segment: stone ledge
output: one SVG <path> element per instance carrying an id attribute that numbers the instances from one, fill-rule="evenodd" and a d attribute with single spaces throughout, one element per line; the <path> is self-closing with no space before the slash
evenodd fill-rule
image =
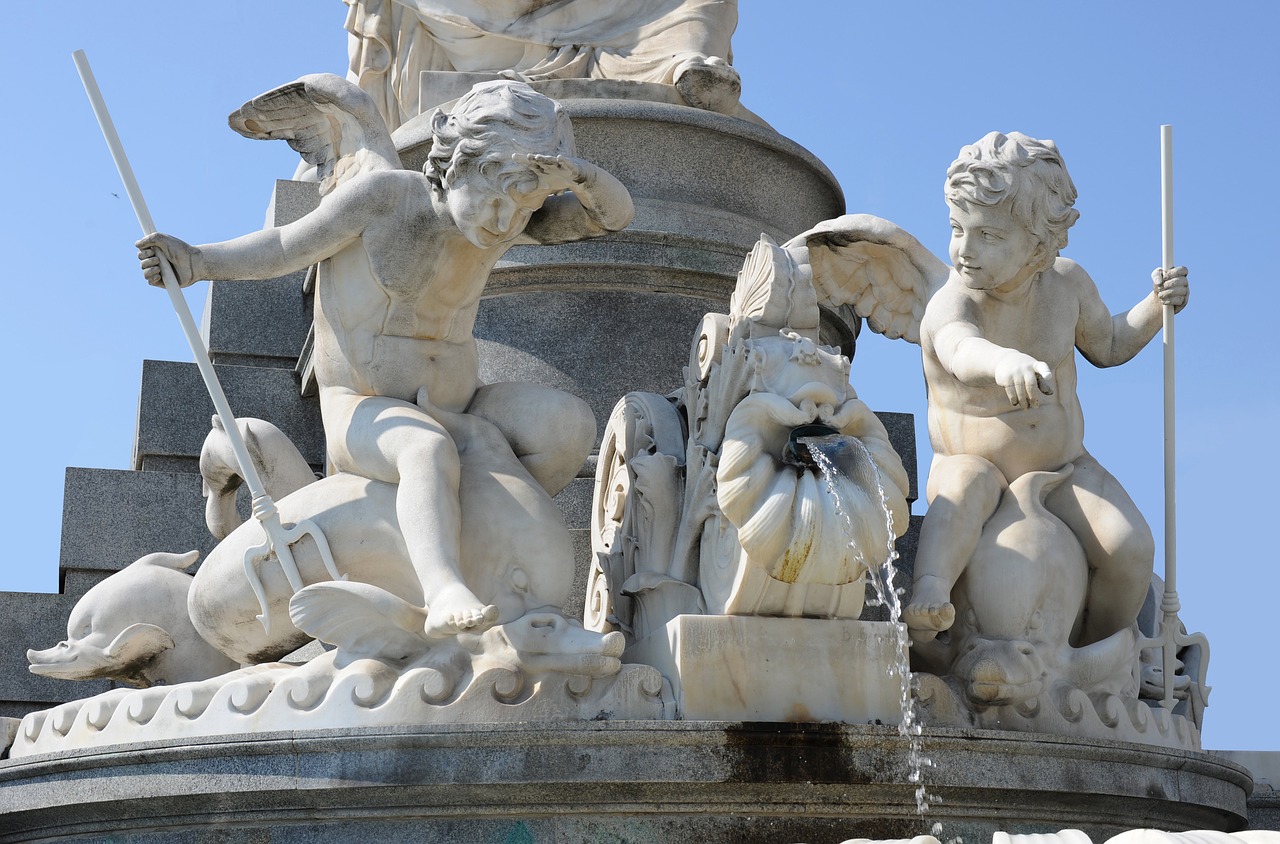
<path id="1" fill-rule="evenodd" d="M 268 733 L 59 753 L 0 763 L 0 844 L 31 840 L 101 841 L 108 831 L 116 842 L 251 842 L 350 841 L 675 841 L 833 844 L 851 837 L 902 838 L 925 832 L 932 821 L 944 823 L 944 836 L 984 842 L 998 829 L 1023 833 L 1079 828 L 1098 841 L 1138 825 L 1174 830 L 1243 828 L 1250 780 L 1244 768 L 1202 753 L 1161 750 L 1131 744 L 959 730 L 927 732 L 924 752 L 938 763 L 928 776 L 928 788 L 940 796 L 926 822 L 916 815 L 913 783 L 907 781 L 906 748 L 893 727 L 716 722 L 588 722 L 578 723 Z"/>

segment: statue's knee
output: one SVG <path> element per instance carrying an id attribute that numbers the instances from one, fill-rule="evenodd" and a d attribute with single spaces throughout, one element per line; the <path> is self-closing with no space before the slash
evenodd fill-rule
<path id="1" fill-rule="evenodd" d="M 460 474 L 460 459 L 458 451 L 452 438 L 440 432 L 432 430 L 422 430 L 413 436 L 400 451 L 397 460 L 402 478 L 405 474 L 426 472 L 440 475 L 456 484 Z"/>
<path id="2" fill-rule="evenodd" d="M 961 506 L 990 511 L 996 506 L 1005 487 L 1002 475 L 994 465 L 982 458 L 970 455 L 961 455 L 948 459 L 943 472 L 933 471 L 940 476 L 934 491 L 933 498 L 942 498 Z"/>

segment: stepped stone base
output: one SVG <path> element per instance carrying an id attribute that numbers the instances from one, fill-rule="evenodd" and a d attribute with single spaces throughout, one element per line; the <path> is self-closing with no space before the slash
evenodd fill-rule
<path id="1" fill-rule="evenodd" d="M 974 731 L 941 731 L 925 734 L 925 751 L 938 765 L 926 773 L 927 787 L 938 796 L 926 818 L 918 817 L 905 746 L 893 727 L 715 722 L 582 722 L 578 723 L 283 732 L 108 747 L 0 762 L 0 842 L 109 840 L 118 844 L 377 841 L 382 842 L 700 842 L 833 844 L 852 838 L 903 838 L 927 832 L 933 822 L 942 822 L 944 840 L 960 835 L 968 842 L 990 841 L 995 830 L 1030 834 L 1078 827 L 1097 841 L 1138 826 L 1171 830 L 1244 828 L 1250 777 L 1243 767 L 1207 754 L 1153 749 L 1130 744 Z"/>

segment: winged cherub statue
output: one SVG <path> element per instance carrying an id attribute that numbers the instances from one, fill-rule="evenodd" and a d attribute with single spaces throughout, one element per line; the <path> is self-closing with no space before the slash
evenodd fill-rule
<path id="1" fill-rule="evenodd" d="M 253 139 L 284 139 L 319 169 L 321 200 L 317 209 L 295 222 L 219 243 L 194 246 L 160 233 L 139 240 L 139 259 L 148 282 L 159 284 L 159 255 L 169 259 L 183 287 L 200 280 L 269 279 L 317 264 L 314 359 L 329 458 L 335 470 L 397 485 L 395 509 L 411 563 L 421 581 L 428 610 L 422 631 L 429 639 L 482 630 L 497 621 L 497 608 L 476 598 L 460 569 L 459 449 L 495 449 L 507 475 L 554 495 L 574 476 L 594 441 L 595 422 L 586 403 L 551 388 L 528 384 L 480 384 L 473 328 L 479 298 L 493 265 L 515 243 L 560 243 L 624 229 L 634 214 L 628 191 L 615 178 L 575 155 L 571 123 L 557 104 L 521 83 L 497 82 L 476 86 L 449 112 L 432 115 L 433 145 L 423 172 L 404 170 L 372 100 L 355 85 L 334 75 L 313 75 L 258 96 L 229 117 L 232 128 Z M 457 438 L 479 426 L 485 429 L 464 443 Z"/>
<path id="2" fill-rule="evenodd" d="M 787 244 L 810 263 L 819 290 L 832 305 L 850 303 L 876 333 L 920 344 L 928 395 L 928 425 L 934 456 L 927 483 L 928 507 L 916 556 L 913 594 L 902 616 L 915 638 L 928 641 L 956 621 L 950 593 L 976 551 L 982 531 L 1010 484 L 1027 473 L 1072 468 L 1069 478 L 1046 497 L 1045 507 L 1069 527 L 1083 547 L 1090 571 L 1084 613 L 1077 626 L 1077 646 L 1099 641 L 1135 622 L 1153 571 L 1154 544 L 1148 525 L 1120 484 L 1083 446 L 1083 414 L 1078 400 L 1075 349 L 1097 367 L 1125 364 L 1151 340 L 1161 326 L 1163 303 L 1182 309 L 1188 298 L 1187 269 L 1154 270 L 1154 290 L 1127 312 L 1110 315 L 1089 275 L 1075 262 L 1058 256 L 1079 213 L 1072 207 L 1077 194 L 1055 144 L 1018 134 L 991 133 L 961 151 L 946 173 L 945 192 L 952 231 L 949 266 L 933 256 L 915 238 L 887 220 L 856 214 L 824 222 Z"/>

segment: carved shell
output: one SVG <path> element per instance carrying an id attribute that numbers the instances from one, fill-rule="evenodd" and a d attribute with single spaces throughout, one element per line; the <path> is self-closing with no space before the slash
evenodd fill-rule
<path id="1" fill-rule="evenodd" d="M 890 538 L 885 511 L 871 471 L 852 477 L 836 474 L 828 482 L 813 469 L 800 469 L 783 461 L 781 448 L 792 428 L 815 421 L 785 398 L 767 393 L 755 393 L 742 400 L 730 416 L 717 474 L 717 499 L 724 516 L 737 528 L 738 539 L 751 562 L 776 579 L 788 583 L 846 584 L 860 579 L 869 566 L 879 565 L 887 557 Z"/>

